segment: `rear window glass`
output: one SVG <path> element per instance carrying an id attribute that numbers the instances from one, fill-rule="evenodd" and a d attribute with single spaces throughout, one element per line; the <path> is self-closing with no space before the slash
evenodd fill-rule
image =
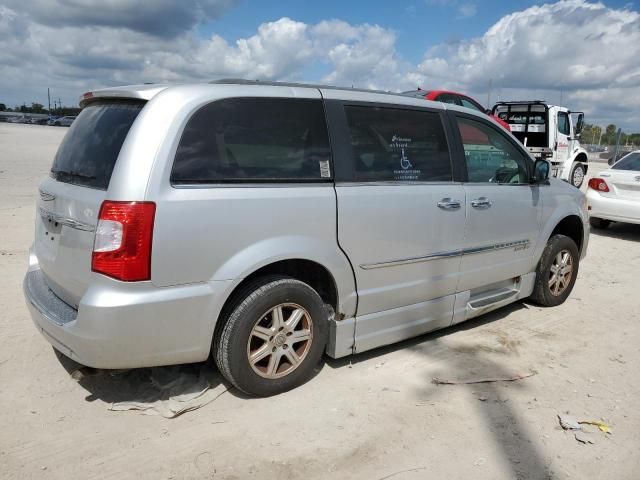
<path id="1" fill-rule="evenodd" d="M 178 146 L 171 176 L 172 184 L 236 182 L 268 182 L 331 181 L 330 150 L 323 107 L 320 100 L 276 98 L 232 98 L 211 103 L 198 110 L 188 122 Z"/>
<path id="2" fill-rule="evenodd" d="M 640 153 L 635 153 L 635 152 L 627 155 L 620 160 L 610 168 L 618 170 L 623 170 L 640 171 Z"/>
<path id="3" fill-rule="evenodd" d="M 346 106 L 346 111 L 354 158 L 354 181 L 398 181 L 402 182 L 425 181 L 452 181 L 452 170 L 447 141 L 439 114 L 432 112 L 391 108 Z"/>
<path id="4" fill-rule="evenodd" d="M 124 100 L 120 101 L 96 102 L 85 107 L 73 122 L 62 142 L 55 157 L 51 171 L 52 177 L 61 182 L 70 183 L 97 189 L 107 189 L 118 155 L 131 126 L 144 105 L 144 101 Z"/>

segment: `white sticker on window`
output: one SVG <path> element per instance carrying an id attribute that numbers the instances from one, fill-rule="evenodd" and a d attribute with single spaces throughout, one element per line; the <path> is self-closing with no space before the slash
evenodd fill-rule
<path id="1" fill-rule="evenodd" d="M 409 137 L 404 137 L 394 134 L 389 145 L 391 149 L 399 153 L 399 163 L 400 169 L 393 170 L 394 180 L 399 181 L 415 181 L 419 180 L 421 173 L 421 169 L 415 169 L 408 156 L 407 151 L 411 146 L 413 139 Z"/>
<path id="2" fill-rule="evenodd" d="M 330 169 L 330 165 L 328 160 L 322 160 L 320 161 L 319 162 L 320 172 L 321 178 L 330 178 L 331 176 Z"/>

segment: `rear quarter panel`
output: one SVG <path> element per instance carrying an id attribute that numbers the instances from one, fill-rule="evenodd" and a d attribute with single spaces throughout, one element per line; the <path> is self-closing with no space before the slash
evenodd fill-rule
<path id="1" fill-rule="evenodd" d="M 197 282 L 236 280 L 235 284 L 258 269 L 277 261 L 291 259 L 303 259 L 317 262 L 329 270 L 335 280 L 339 296 L 339 311 L 348 316 L 355 312 L 355 287 L 351 267 L 336 243 L 336 201 L 333 186 L 329 184 L 316 186 L 307 184 L 299 186 L 277 186 L 190 188 L 170 188 L 165 191 L 156 211 L 152 261 L 152 282 L 160 287 Z"/>

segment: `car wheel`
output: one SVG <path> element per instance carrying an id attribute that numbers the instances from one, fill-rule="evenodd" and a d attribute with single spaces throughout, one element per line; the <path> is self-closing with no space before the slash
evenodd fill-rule
<path id="1" fill-rule="evenodd" d="M 593 228 L 600 229 L 605 229 L 609 227 L 612 221 L 595 217 L 591 217 L 590 220 L 590 224 Z"/>
<path id="2" fill-rule="evenodd" d="M 567 299 L 573 288 L 578 274 L 579 264 L 579 253 L 576 243 L 570 238 L 564 235 L 557 234 L 552 236 L 547 243 L 540 260 L 536 272 L 536 280 L 531 299 L 542 306 L 556 306 L 562 304 Z"/>
<path id="3" fill-rule="evenodd" d="M 573 167 L 570 174 L 570 183 L 577 188 L 580 188 L 584 180 L 585 175 L 585 171 L 584 166 L 580 163 L 576 163 Z"/>
<path id="4" fill-rule="evenodd" d="M 268 277 L 259 280 L 244 290 L 230 314 L 225 318 L 221 318 L 224 324 L 214 339 L 214 348 L 216 364 L 227 380 L 244 393 L 259 396 L 269 396 L 287 391 L 305 382 L 313 375 L 314 369 L 322 357 L 326 344 L 328 332 L 328 311 L 318 293 L 307 284 L 289 277 Z"/>

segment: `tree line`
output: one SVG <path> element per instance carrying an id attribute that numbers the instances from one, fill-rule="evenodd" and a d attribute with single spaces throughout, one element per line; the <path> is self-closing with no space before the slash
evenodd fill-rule
<path id="1" fill-rule="evenodd" d="M 57 108 L 52 108 L 51 111 L 47 110 L 41 103 L 32 102 L 31 106 L 23 105 L 12 108 L 8 107 L 4 103 L 0 103 L 0 112 L 4 111 L 9 112 L 14 112 L 26 114 L 49 114 L 59 116 L 67 116 L 78 115 L 81 109 L 77 107 L 69 107 L 65 106 Z"/>
<path id="2" fill-rule="evenodd" d="M 618 128 L 615 124 L 608 124 L 604 130 L 599 126 L 591 124 L 585 124 L 581 136 L 582 143 L 589 144 L 611 145 L 615 145 Z M 620 140 L 620 145 L 640 145 L 640 133 L 629 133 L 622 132 Z"/>

